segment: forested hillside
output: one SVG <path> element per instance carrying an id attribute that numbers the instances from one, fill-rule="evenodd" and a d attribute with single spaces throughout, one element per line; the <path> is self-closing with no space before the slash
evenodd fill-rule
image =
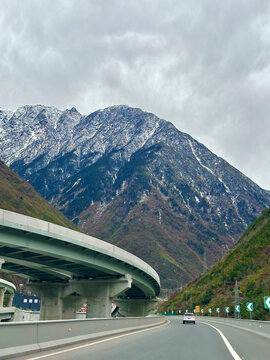
<path id="1" fill-rule="evenodd" d="M 191 283 L 172 299 L 164 303 L 160 310 L 162 311 L 170 309 L 193 309 L 194 305 L 199 305 L 204 308 L 204 313 L 207 314 L 210 307 L 214 309 L 219 306 L 224 316 L 224 307 L 229 305 L 232 311 L 234 308 L 234 294 L 235 282 L 237 279 L 240 291 L 241 313 L 242 318 L 249 317 L 249 313 L 246 310 L 246 302 L 254 302 L 254 310 L 253 317 L 257 319 L 270 319 L 270 315 L 269 310 L 264 310 L 264 296 L 270 296 L 270 209 L 266 209 L 252 224 L 226 257 L 216 264 L 213 268 L 209 269 L 207 273 Z"/>

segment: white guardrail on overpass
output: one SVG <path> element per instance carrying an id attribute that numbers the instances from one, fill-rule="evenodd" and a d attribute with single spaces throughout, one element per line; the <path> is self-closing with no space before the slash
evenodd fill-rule
<path id="1" fill-rule="evenodd" d="M 123 318 L 89 319 L 83 320 L 62 320 L 50 321 L 28 322 L 22 322 L 0 323 L 0 359 L 7 359 L 15 356 L 26 355 L 38 351 L 83 341 L 96 339 L 98 338 L 156 326 L 167 323 L 165 317 L 161 316 L 151 316 L 149 317 Z"/>

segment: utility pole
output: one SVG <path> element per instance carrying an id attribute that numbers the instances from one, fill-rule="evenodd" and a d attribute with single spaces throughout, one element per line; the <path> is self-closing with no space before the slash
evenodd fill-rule
<path id="1" fill-rule="evenodd" d="M 236 306 L 239 305 L 240 305 L 239 300 L 239 294 L 238 283 L 236 279 L 235 286 L 235 310 L 234 314 L 235 318 L 240 319 L 241 317 L 241 313 L 237 311 L 236 310 Z"/>
<path id="2" fill-rule="evenodd" d="M 206 253 L 204 250 L 203 268 L 203 273 L 204 275 L 207 271 L 207 262 L 206 257 Z"/>

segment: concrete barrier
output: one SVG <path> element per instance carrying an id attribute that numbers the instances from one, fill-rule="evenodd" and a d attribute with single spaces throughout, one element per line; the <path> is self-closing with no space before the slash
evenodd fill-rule
<path id="1" fill-rule="evenodd" d="M 76 312 L 76 319 L 86 319 L 86 312 Z"/>
<path id="2" fill-rule="evenodd" d="M 8 321 L 12 320 L 14 315 L 15 309 L 15 307 L 0 307 L 0 322 L 3 321 Z"/>
<path id="3" fill-rule="evenodd" d="M 152 317 L 120 318 L 94 319 L 74 320 L 38 321 L 40 322 L 20 322 L 4 323 L 0 324 L 0 359 L 7 359 L 16 356 L 21 356 L 42 350 L 49 349 L 77 342 L 95 339 L 111 335 L 118 334 L 159 325 L 166 322 L 165 318 L 161 316 L 154 316 Z"/>
<path id="4" fill-rule="evenodd" d="M 32 321 L 39 321 L 40 317 L 40 312 L 38 311 L 31 311 L 27 310 L 19 309 L 16 308 L 14 314 L 13 320 L 14 322 L 18 322 L 25 321 L 25 322 Z"/>

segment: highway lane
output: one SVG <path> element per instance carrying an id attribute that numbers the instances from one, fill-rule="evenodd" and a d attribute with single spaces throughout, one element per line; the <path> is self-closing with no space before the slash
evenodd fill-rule
<path id="1" fill-rule="evenodd" d="M 167 359 L 174 360 L 191 360 L 195 359 L 206 360 L 234 360 L 221 337 L 217 331 L 208 325 L 201 323 L 194 325 L 189 324 L 183 325 L 180 317 L 170 317 L 170 324 L 168 325 L 137 333 L 126 336 L 122 336 L 110 341 L 103 342 L 90 346 L 75 345 L 47 352 L 40 353 L 19 359 L 23 360 L 27 359 L 68 360 L 78 359 L 83 360 L 119 360 L 123 359 L 134 360 L 142 359 L 149 360 Z"/>
<path id="2" fill-rule="evenodd" d="M 233 360 L 237 359 L 250 360 L 270 360 L 270 340 L 261 336 L 226 325 L 217 319 L 198 318 L 196 325 L 183 325 L 180 317 L 168 317 L 170 324 L 168 325 L 132 334 L 117 337 L 111 340 L 101 342 L 99 340 L 81 344 L 72 345 L 49 351 L 37 353 L 33 355 L 19 358 L 20 360 L 33 359 L 37 360 L 41 359 L 52 360 L 71 360 L 79 358 L 81 360 L 119 360 L 123 359 L 134 360 L 142 359 L 147 360 L 162 360 L 166 359 L 173 360 Z M 213 325 L 222 332 L 236 353 L 236 357 L 232 356 L 220 334 L 212 327 L 209 324 Z"/>
<path id="3" fill-rule="evenodd" d="M 270 360 L 270 339 L 248 331 L 251 330 L 258 331 L 259 323 L 253 323 L 251 327 L 248 327 L 245 321 L 241 323 L 241 320 L 239 321 L 232 322 L 233 325 L 246 327 L 247 331 L 240 329 L 232 327 L 229 322 L 225 326 L 222 320 L 219 321 L 217 318 L 213 319 L 206 319 L 205 317 L 199 318 L 198 322 L 203 323 L 211 324 L 219 329 L 226 337 L 237 353 L 241 359 L 250 360 Z M 269 331 L 269 330 L 265 334 L 267 337 Z M 270 328 L 270 324 L 266 326 Z M 262 330 L 264 327 L 262 323 Z"/>

